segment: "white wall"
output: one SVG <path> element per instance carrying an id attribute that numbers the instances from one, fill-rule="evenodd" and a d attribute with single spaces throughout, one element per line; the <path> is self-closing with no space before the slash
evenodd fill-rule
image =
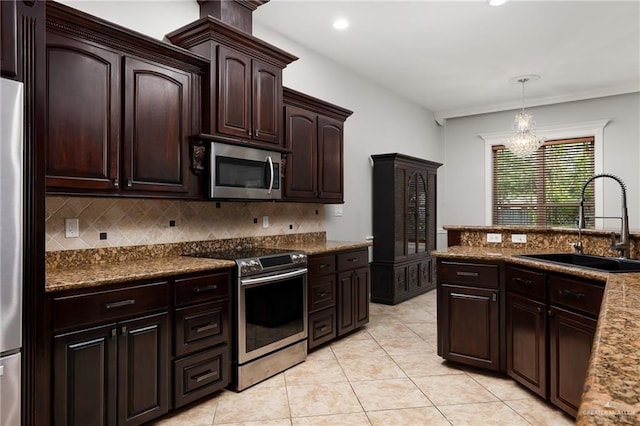
<path id="1" fill-rule="evenodd" d="M 441 130 L 435 122 L 433 113 L 402 98 L 357 74 L 339 66 L 329 59 L 318 54 L 271 30 L 255 25 L 253 32 L 255 36 L 295 55 L 300 58 L 284 70 L 283 85 L 350 109 L 355 112 L 347 121 L 345 127 L 344 163 L 345 167 L 345 200 L 342 217 L 334 217 L 334 206 L 327 206 L 325 211 L 327 238 L 339 240 L 362 240 L 371 233 L 371 169 L 369 158 L 371 154 L 398 152 L 435 161 L 442 162 L 444 155 Z M 160 39 L 166 34 L 200 17 L 196 1 L 87 1 L 61 0 L 70 6 L 115 23 Z"/>
<path id="2" fill-rule="evenodd" d="M 486 225 L 485 209 L 486 199 L 485 162 L 484 141 L 477 135 L 487 133 L 509 131 L 516 111 L 509 111 L 446 120 L 444 131 L 445 165 L 443 169 L 444 190 L 440 194 L 439 224 L 474 225 Z M 640 228 L 640 93 L 629 94 L 530 108 L 526 108 L 533 113 L 539 127 L 564 125 L 572 123 L 606 119 L 611 120 L 604 129 L 602 171 L 620 176 L 627 186 L 629 216 L 631 228 Z M 611 179 L 604 183 L 604 216 L 620 216 L 620 189 Z M 619 221 L 604 223 L 607 228 L 619 228 Z"/>

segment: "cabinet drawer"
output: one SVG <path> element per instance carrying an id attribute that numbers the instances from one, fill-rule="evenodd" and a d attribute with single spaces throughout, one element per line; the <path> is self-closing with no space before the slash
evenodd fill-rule
<path id="1" fill-rule="evenodd" d="M 327 274 L 331 274 L 336 272 L 336 257 L 333 253 L 332 255 L 310 256 L 308 259 L 308 265 L 307 265 L 309 277 L 313 277 Z"/>
<path id="2" fill-rule="evenodd" d="M 363 267 L 368 266 L 368 249 L 354 251 L 343 253 L 339 253 L 337 256 L 337 263 L 338 271 L 342 271 L 360 268 Z"/>
<path id="3" fill-rule="evenodd" d="M 334 306 L 336 301 L 335 292 L 336 285 L 335 274 L 331 275 L 309 280 L 308 285 L 308 308 L 309 314 L 328 307 Z"/>
<path id="4" fill-rule="evenodd" d="M 497 288 L 499 283 L 499 270 L 498 265 L 490 264 L 461 262 L 447 261 L 438 261 L 438 278 L 439 282 L 453 284 L 470 285 L 480 287 Z"/>
<path id="5" fill-rule="evenodd" d="M 174 407 L 177 408 L 210 394 L 225 387 L 229 382 L 229 375 L 230 363 L 227 345 L 222 345 L 209 350 L 174 361 L 174 376 L 175 380 L 174 397 Z"/>
<path id="6" fill-rule="evenodd" d="M 180 356 L 194 352 L 221 343 L 228 341 L 229 337 L 228 310 L 228 300 L 214 302 L 182 308 L 175 311 L 175 352 L 176 356 Z"/>
<path id="7" fill-rule="evenodd" d="M 579 310 L 597 316 L 599 312 L 604 290 L 603 284 L 589 283 L 559 276 L 551 275 L 548 278 L 549 284 L 550 300 L 551 304 L 560 305 Z"/>
<path id="8" fill-rule="evenodd" d="M 545 273 L 511 266 L 507 266 L 505 272 L 507 290 L 540 299 L 545 299 Z"/>
<path id="9" fill-rule="evenodd" d="M 167 281 L 151 283 L 116 289 L 90 292 L 67 296 L 54 297 L 52 305 L 53 313 L 53 330 L 59 330 L 72 327 L 77 327 L 104 322 L 164 309 L 168 307 L 167 286 Z"/>
<path id="10" fill-rule="evenodd" d="M 335 306 L 309 315 L 308 344 L 308 348 L 310 349 L 332 340 L 337 336 L 336 319 L 336 311 Z"/>
<path id="11" fill-rule="evenodd" d="M 203 302 L 227 297 L 229 293 L 229 272 L 224 272 L 180 279 L 175 280 L 175 302 L 176 306 L 182 306 L 187 304 Z"/>

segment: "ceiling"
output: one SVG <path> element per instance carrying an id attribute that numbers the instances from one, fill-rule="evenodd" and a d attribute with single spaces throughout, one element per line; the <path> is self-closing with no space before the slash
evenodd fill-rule
<path id="1" fill-rule="evenodd" d="M 253 22 L 278 32 L 434 112 L 438 121 L 455 117 L 518 108 L 522 106 L 520 84 L 510 82 L 511 77 L 537 73 L 542 79 L 525 83 L 526 107 L 640 91 L 640 1 L 510 1 L 499 7 L 490 6 L 486 0 L 464 1 L 373 1 L 271 0 L 254 12 Z M 344 31 L 333 30 L 332 23 L 336 17 L 346 17 L 351 25 Z"/>

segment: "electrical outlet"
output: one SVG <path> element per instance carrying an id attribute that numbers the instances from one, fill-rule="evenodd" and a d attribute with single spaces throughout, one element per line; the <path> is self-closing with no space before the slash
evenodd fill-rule
<path id="1" fill-rule="evenodd" d="M 65 237 L 68 238 L 78 238 L 79 236 L 79 219 L 77 218 L 66 218 L 65 221 Z"/>
<path id="2" fill-rule="evenodd" d="M 343 206 L 341 205 L 335 205 L 334 208 L 334 216 L 337 217 L 342 217 L 343 215 Z"/>
<path id="3" fill-rule="evenodd" d="M 492 243 L 501 243 L 502 241 L 502 235 L 498 233 L 487 233 L 486 236 L 487 242 Z"/>
<path id="4" fill-rule="evenodd" d="M 527 241 L 527 235 L 525 234 L 513 234 L 512 233 L 511 238 L 512 243 L 526 243 Z"/>
<path id="5" fill-rule="evenodd" d="M 268 228 L 269 226 L 269 217 L 267 216 L 263 216 L 262 219 L 262 224 L 263 228 Z"/>

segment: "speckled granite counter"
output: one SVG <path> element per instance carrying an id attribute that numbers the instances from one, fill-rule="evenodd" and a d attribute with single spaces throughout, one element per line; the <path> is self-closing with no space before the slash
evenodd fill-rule
<path id="1" fill-rule="evenodd" d="M 78 267 L 60 268 L 47 271 L 46 286 L 46 291 L 50 292 L 80 288 L 101 286 L 102 285 L 119 283 L 139 279 L 147 279 L 202 271 L 227 268 L 235 266 L 234 262 L 226 260 L 221 260 L 189 257 L 185 256 L 174 256 L 143 260 L 135 260 L 109 264 L 87 265 Z"/>
<path id="2" fill-rule="evenodd" d="M 158 247 L 146 246 L 138 248 L 132 247 L 123 248 L 121 255 L 122 261 L 117 261 L 118 256 L 117 249 L 112 249 L 113 253 L 108 254 L 109 260 L 104 262 L 87 264 L 87 259 L 91 257 L 91 253 L 68 253 L 62 260 L 47 268 L 46 283 L 46 292 L 51 292 L 119 283 L 133 280 L 154 278 L 210 270 L 233 267 L 236 262 L 225 260 L 200 258 L 185 256 L 180 256 L 181 250 L 191 252 L 212 250 L 211 243 L 203 243 L 201 248 L 195 242 L 178 246 L 159 245 Z M 305 251 L 308 255 L 313 255 L 367 247 L 371 245 L 371 242 L 319 241 L 311 239 L 307 241 L 262 241 L 262 246 Z M 139 258 L 143 251 L 146 258 Z M 51 256 L 61 256 L 59 253 Z"/>
<path id="3" fill-rule="evenodd" d="M 606 281 L 606 286 L 593 345 L 591 358 L 581 403 L 576 420 L 576 425 L 640 425 L 640 273 L 620 273 L 612 274 L 514 257 L 514 255 L 550 252 L 550 250 L 528 250 L 505 248 L 454 246 L 446 249 L 432 252 L 434 256 L 441 258 L 487 260 L 500 260 L 546 270 L 567 273 L 581 277 Z"/>

